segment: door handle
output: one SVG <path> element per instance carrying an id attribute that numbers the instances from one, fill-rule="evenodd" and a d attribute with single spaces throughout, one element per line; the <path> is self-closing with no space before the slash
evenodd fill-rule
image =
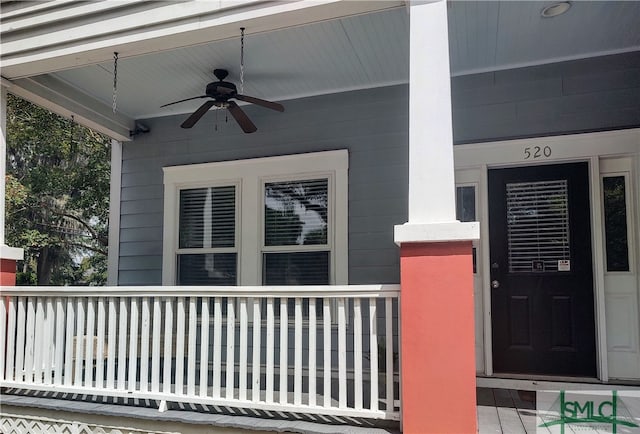
<path id="1" fill-rule="evenodd" d="M 500 287 L 500 282 L 497 280 L 493 280 L 492 279 L 491 284 L 492 289 L 496 289 Z"/>

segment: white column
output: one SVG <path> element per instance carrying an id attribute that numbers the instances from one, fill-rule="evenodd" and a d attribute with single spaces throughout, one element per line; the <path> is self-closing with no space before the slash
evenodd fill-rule
<path id="1" fill-rule="evenodd" d="M 431 3 L 410 3 L 410 74 L 409 111 L 409 187 L 408 222 L 395 228 L 395 242 L 443 241 L 461 239 L 476 239 L 480 235 L 477 223 L 461 223 L 456 221 L 451 98 L 447 14 L 447 1 L 441 0 Z"/>
<path id="2" fill-rule="evenodd" d="M 118 286 L 119 252 L 120 218 L 121 175 L 122 165 L 122 143 L 112 138 L 111 143 L 110 195 L 108 244 L 107 281 L 108 286 Z"/>
<path id="3" fill-rule="evenodd" d="M 7 259 L 22 260 L 24 254 L 23 249 L 7 247 L 5 243 L 5 197 L 6 155 L 7 151 L 6 142 L 6 115 L 7 93 L 6 89 L 3 85 L 0 89 L 0 259 Z"/>

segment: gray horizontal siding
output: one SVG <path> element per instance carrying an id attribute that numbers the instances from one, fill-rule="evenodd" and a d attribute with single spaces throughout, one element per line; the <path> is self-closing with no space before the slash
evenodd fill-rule
<path id="1" fill-rule="evenodd" d="M 285 101 L 286 113 L 278 113 L 252 106 L 245 108 L 258 127 L 258 132 L 248 135 L 241 133 L 232 119 L 227 124 L 219 114 L 218 131 L 214 130 L 214 113 L 209 112 L 196 127 L 188 131 L 178 127 L 187 115 L 151 119 L 144 121 L 152 131 L 123 146 L 122 182 L 120 284 L 161 284 L 162 218 L 162 167 L 167 166 L 231 160 L 341 149 L 349 149 L 349 275 L 351 284 L 378 283 L 397 283 L 399 279 L 398 249 L 393 242 L 393 226 L 406 222 L 408 173 L 408 86 L 394 86 Z M 573 133 L 640 126 L 640 52 L 452 78 L 454 142 L 461 143 Z"/>
<path id="2" fill-rule="evenodd" d="M 350 277 L 351 284 L 399 282 L 398 252 L 393 240 L 393 225 L 405 223 L 407 210 L 408 120 L 408 96 L 406 85 L 385 88 L 285 101 L 286 112 L 282 114 L 248 105 L 245 110 L 258 127 L 258 132 L 249 135 L 243 134 L 231 119 L 227 124 L 219 114 L 218 132 L 213 129 L 215 115 L 211 112 L 192 130 L 178 128 L 186 115 L 146 120 L 151 132 L 123 145 L 123 153 L 119 284 L 161 284 L 163 191 L 162 167 L 169 166 L 343 149 L 349 149 L 349 209 Z"/>
<path id="3" fill-rule="evenodd" d="M 624 54 L 587 59 L 452 78 L 453 122 L 455 143 L 465 143 L 503 139 L 553 135 L 634 127 L 640 126 L 640 51 Z"/>

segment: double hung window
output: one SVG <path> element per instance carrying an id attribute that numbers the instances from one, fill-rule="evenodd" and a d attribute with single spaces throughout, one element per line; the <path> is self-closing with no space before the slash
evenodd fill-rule
<path id="1" fill-rule="evenodd" d="M 347 283 L 347 177 L 348 157 L 347 150 L 315 153 L 165 168 L 165 203 L 163 253 L 163 285 L 322 285 Z"/>

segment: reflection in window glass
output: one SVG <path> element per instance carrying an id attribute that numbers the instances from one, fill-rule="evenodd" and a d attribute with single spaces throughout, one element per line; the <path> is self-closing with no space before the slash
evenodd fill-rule
<path id="1" fill-rule="evenodd" d="M 318 252 L 297 252 L 275 253 L 265 253 L 263 260 L 263 285 L 329 285 L 329 251 L 320 251 Z"/>
<path id="2" fill-rule="evenodd" d="M 476 221 L 475 200 L 475 187 L 473 186 L 456 187 L 456 219 L 462 222 L 471 222 Z"/>
<path id="3" fill-rule="evenodd" d="M 602 178 L 603 180 L 606 249 L 607 271 L 629 271 L 628 241 L 627 238 L 627 217 L 625 187 L 625 176 L 610 176 Z"/>
<path id="4" fill-rule="evenodd" d="M 235 186 L 216 187 L 180 190 L 179 248 L 190 248 L 235 247 Z"/>
<path id="5" fill-rule="evenodd" d="M 456 220 L 463 222 L 472 222 L 476 221 L 475 190 L 475 186 L 463 186 L 459 187 L 456 187 Z M 473 247 L 472 251 L 473 269 L 473 274 L 477 273 L 477 264 L 476 247 Z"/>
<path id="6" fill-rule="evenodd" d="M 300 181 L 265 183 L 265 246 L 314 245 L 322 245 L 327 244 L 328 179 L 324 179 Z"/>
<path id="7" fill-rule="evenodd" d="M 237 284 L 237 266 L 236 253 L 207 253 L 205 254 L 182 254 L 178 255 L 178 285 L 201 285 L 232 286 Z"/>

